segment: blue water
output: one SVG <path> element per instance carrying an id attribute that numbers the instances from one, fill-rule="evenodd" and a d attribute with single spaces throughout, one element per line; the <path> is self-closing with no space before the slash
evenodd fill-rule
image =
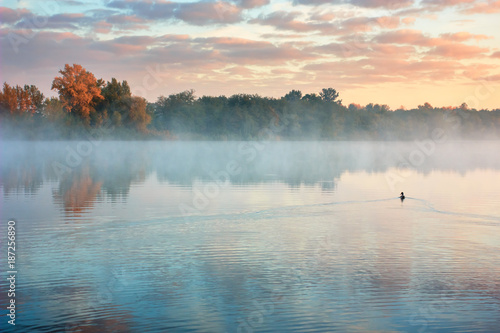
<path id="1" fill-rule="evenodd" d="M 500 326 L 500 164 L 495 154 L 500 144 L 466 142 L 442 144 L 419 165 L 401 166 L 415 149 L 414 143 L 315 143 L 225 143 L 101 142 L 79 159 L 67 158 L 72 151 L 77 152 L 79 142 L 37 143 L 1 143 L 1 185 L 2 253 L 6 253 L 7 220 L 16 219 L 16 327 L 7 324 L 7 262 L 2 255 L 1 310 L 0 329 L 6 332 L 408 332 L 496 332 Z M 397 197 L 402 190 L 408 196 L 403 202 Z"/>

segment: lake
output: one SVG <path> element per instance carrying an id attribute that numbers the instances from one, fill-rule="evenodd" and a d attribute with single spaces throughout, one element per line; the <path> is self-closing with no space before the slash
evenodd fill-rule
<path id="1" fill-rule="evenodd" d="M 16 328 L 8 323 L 8 262 L 2 254 L 0 330 L 9 332 L 495 332 L 500 325 L 500 142 L 265 142 L 118 142 L 98 141 L 2 142 L 0 153 L 1 194 L 0 198 L 2 253 L 7 254 L 7 228 L 9 219 L 15 220 Z M 398 198 L 403 190 L 407 198 L 403 201 Z"/>

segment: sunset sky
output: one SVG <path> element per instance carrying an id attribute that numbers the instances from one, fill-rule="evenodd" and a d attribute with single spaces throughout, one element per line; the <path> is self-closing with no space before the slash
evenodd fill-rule
<path id="1" fill-rule="evenodd" d="M 308 0 L 274 1 L 265 0 L 185 1 L 92 0 L 88 1 L 25 1 L 3 0 L 0 9 L 0 43 L 1 81 L 13 84 L 36 84 L 48 97 L 55 94 L 50 88 L 52 80 L 66 63 L 83 65 L 98 78 L 128 80 L 133 93 L 154 101 L 159 96 L 194 88 L 196 95 L 231 95 L 237 93 L 255 93 L 265 96 L 280 97 L 295 88 L 307 93 L 317 92 L 326 87 L 337 89 L 344 104 L 355 103 L 364 105 L 370 102 L 410 108 L 428 102 L 435 106 L 457 106 L 464 102 L 475 108 L 500 108 L 500 0 Z"/>

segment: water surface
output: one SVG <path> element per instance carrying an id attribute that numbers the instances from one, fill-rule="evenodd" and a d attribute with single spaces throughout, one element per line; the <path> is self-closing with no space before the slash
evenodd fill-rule
<path id="1" fill-rule="evenodd" d="M 17 220 L 17 320 L 16 331 L 7 325 L 5 305 L 1 309 L 3 331 L 36 332 L 361 332 L 495 332 L 500 326 L 500 169 L 499 142 L 452 142 L 423 146 L 415 143 L 317 142 L 1 142 L 1 203 L 2 235 L 6 234 L 6 223 L 10 217 Z M 0 300 L 6 305 L 8 286 L 2 277 Z M 403 190 L 408 197 L 403 202 L 396 197 Z M 3 236 L 2 251 L 7 252 Z"/>

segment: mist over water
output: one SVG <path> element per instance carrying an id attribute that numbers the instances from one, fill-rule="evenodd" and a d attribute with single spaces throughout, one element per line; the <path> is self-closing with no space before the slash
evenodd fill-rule
<path id="1" fill-rule="evenodd" d="M 277 142 L 273 141 L 207 142 L 114 141 L 1 142 L 0 158 L 1 220 L 16 219 L 18 227 L 18 280 L 19 328 L 23 331 L 58 332 L 123 331 L 159 332 L 394 331 L 416 332 L 457 331 L 494 332 L 500 325 L 500 143 L 496 141 L 471 141 L 441 142 L 425 140 L 410 142 Z M 1 297 L 5 297 L 7 285 L 4 280 L 0 285 Z M 403 190 L 407 197 L 403 202 L 398 197 Z M 10 330 L 2 320 L 1 330 Z"/>
<path id="2" fill-rule="evenodd" d="M 215 142 L 193 141 L 189 142 L 139 141 L 124 142 L 118 141 L 72 141 L 40 142 L 8 141 L 2 142 L 1 158 L 2 185 L 7 192 L 12 188 L 24 191 L 33 191 L 45 181 L 64 181 L 70 176 L 81 175 L 86 169 L 93 180 L 104 182 L 104 188 L 118 185 L 125 189 L 129 187 L 131 182 L 143 180 L 155 173 L 158 182 L 168 182 L 181 185 L 191 185 L 195 181 L 214 181 L 214 174 L 226 171 L 228 163 L 240 171 L 231 173 L 229 181 L 233 184 L 242 184 L 256 182 L 283 182 L 291 186 L 303 184 L 313 185 L 323 181 L 332 181 L 346 172 L 385 172 L 392 168 L 400 169 L 396 175 L 404 178 L 407 173 L 425 174 L 434 170 L 464 173 L 479 169 L 500 170 L 500 158 L 496 153 L 500 147 L 499 141 L 462 141 L 439 143 L 429 140 L 410 142 L 279 142 L 263 141 Z"/>

